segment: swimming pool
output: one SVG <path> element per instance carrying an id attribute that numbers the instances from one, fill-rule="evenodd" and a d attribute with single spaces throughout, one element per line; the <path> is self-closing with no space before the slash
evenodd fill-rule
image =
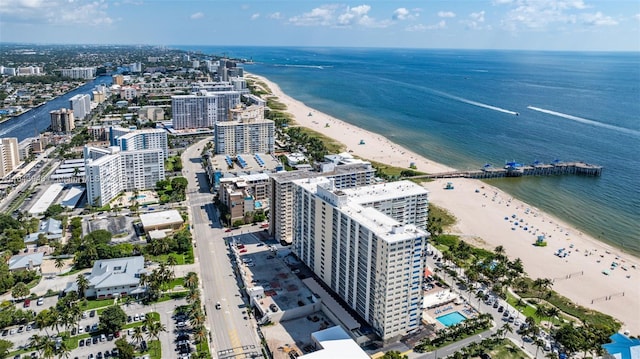
<path id="1" fill-rule="evenodd" d="M 462 314 L 456 311 L 436 318 L 437 320 L 445 326 L 448 327 L 452 326 L 466 320 L 466 316 L 465 318 Z"/>

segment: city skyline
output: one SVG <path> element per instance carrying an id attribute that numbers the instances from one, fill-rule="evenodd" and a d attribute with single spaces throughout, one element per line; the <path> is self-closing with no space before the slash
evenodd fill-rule
<path id="1" fill-rule="evenodd" d="M 120 1 L 89 0 L 8 0 L 0 3 L 0 41 L 7 42 L 69 44 L 131 44 L 170 45 L 305 46 L 503 49 L 545 50 L 640 51 L 640 3 L 629 0 L 607 1 L 573 0 L 412 1 L 369 1 L 338 3 L 319 1 L 192 1 L 188 2 L 124 0 Z"/>

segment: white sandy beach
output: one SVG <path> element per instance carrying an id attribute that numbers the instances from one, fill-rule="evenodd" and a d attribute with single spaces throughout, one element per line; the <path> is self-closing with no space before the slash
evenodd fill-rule
<path id="1" fill-rule="evenodd" d="M 640 333 L 640 259 L 626 254 L 575 229 L 551 216 L 516 199 L 496 188 L 473 179 L 448 179 L 424 183 L 425 187 L 430 191 L 429 200 L 454 214 L 458 221 L 452 232 L 472 244 L 490 249 L 502 244 L 511 259 L 520 257 L 530 278 L 547 278 L 554 279 L 553 289 L 581 305 L 609 314 L 623 322 L 622 330 L 630 330 L 632 334 Z M 450 171 L 449 167 L 427 159 L 399 145 L 393 143 L 381 135 L 364 130 L 311 108 L 283 93 L 277 85 L 263 77 L 247 73 L 248 78 L 255 77 L 267 84 L 272 92 L 294 117 L 295 122 L 341 142 L 356 156 L 394 166 L 408 168 L 410 163 L 414 163 L 419 171 L 431 173 Z M 537 235 L 546 235 L 547 247 L 533 247 Z M 561 258 L 553 254 L 560 248 L 564 248 L 568 256 Z M 452 182 L 455 190 L 443 190 L 447 182 Z M 613 262 L 618 264 L 615 269 L 610 269 Z M 602 274 L 605 269 L 609 275 Z"/>

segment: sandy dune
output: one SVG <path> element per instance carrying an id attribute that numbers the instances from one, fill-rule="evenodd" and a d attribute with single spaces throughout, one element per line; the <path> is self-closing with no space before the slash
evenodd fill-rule
<path id="1" fill-rule="evenodd" d="M 510 258 L 521 258 L 529 276 L 533 278 L 549 278 L 554 280 L 553 289 L 579 304 L 611 315 L 623 322 L 623 329 L 628 329 L 633 334 L 640 333 L 640 270 L 640 259 L 623 253 L 518 200 L 496 188 L 472 179 L 447 179 L 423 184 L 430 192 L 430 201 L 446 209 L 458 218 L 458 222 L 452 232 L 459 235 L 470 243 L 490 249 L 502 244 Z M 266 83 L 279 102 L 285 104 L 297 124 L 314 130 L 339 141 L 357 156 L 390 165 L 407 168 L 413 162 L 419 171 L 431 173 L 449 171 L 451 168 L 425 158 L 388 140 L 384 136 L 364 130 L 311 108 L 283 93 L 276 84 L 263 77 L 251 74 L 246 77 L 255 77 Z M 538 235 L 545 235 L 548 247 L 533 247 Z M 568 256 L 561 258 L 553 254 L 560 248 L 564 248 Z M 454 190 L 443 190 L 447 182 L 453 182 Z M 615 269 L 610 269 L 613 262 L 618 264 Z M 609 275 L 602 274 L 605 269 Z"/>

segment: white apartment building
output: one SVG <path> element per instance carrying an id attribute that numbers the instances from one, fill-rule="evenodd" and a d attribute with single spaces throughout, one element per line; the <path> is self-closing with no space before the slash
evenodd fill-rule
<path id="1" fill-rule="evenodd" d="M 426 212 L 422 215 L 420 209 L 427 206 L 427 190 L 409 180 L 342 190 L 336 188 L 333 180 L 325 177 L 292 181 L 294 185 L 294 228 L 293 251 L 316 275 L 365 320 L 371 325 L 384 342 L 390 342 L 419 327 L 422 301 L 420 286 L 425 263 L 423 255 L 427 242 L 427 232 L 413 223 L 411 219 L 426 217 Z M 407 212 L 417 212 L 410 217 Z"/>
<path id="2" fill-rule="evenodd" d="M 62 69 L 61 72 L 62 76 L 68 77 L 76 79 L 93 79 L 96 75 L 96 67 L 76 67 L 74 68 L 66 69 Z"/>
<path id="3" fill-rule="evenodd" d="M 108 203 L 123 191 L 130 191 L 136 189 L 154 188 L 158 181 L 165 179 L 165 171 L 164 167 L 165 153 L 162 149 L 145 149 L 126 151 L 121 151 L 120 147 L 114 146 L 107 148 L 97 148 L 85 146 L 84 153 L 87 190 L 87 199 L 89 204 L 100 207 Z"/>
<path id="4" fill-rule="evenodd" d="M 164 152 L 160 149 L 145 149 L 147 150 L 124 151 L 120 153 L 122 168 L 124 179 L 124 190 L 154 188 L 157 182 L 165 179 L 164 156 Z"/>
<path id="5" fill-rule="evenodd" d="M 74 110 L 63 108 L 59 110 L 50 111 L 51 127 L 52 132 L 71 132 L 75 127 L 75 121 Z"/>
<path id="6" fill-rule="evenodd" d="M 168 145 L 167 132 L 163 129 L 143 129 L 139 130 L 135 129 L 127 129 L 119 127 L 111 127 L 109 132 L 112 146 L 118 146 L 123 151 L 131 151 L 153 149 L 158 149 L 162 150 L 164 158 L 168 158 Z"/>
<path id="7" fill-rule="evenodd" d="M 19 146 L 17 138 L 12 137 L 10 138 L 0 138 L 0 179 L 5 177 L 19 166 L 20 164 Z"/>
<path id="8" fill-rule="evenodd" d="M 94 206 L 101 207 L 108 203 L 122 192 L 124 188 L 124 176 L 123 172 L 122 159 L 119 153 L 119 148 L 115 147 L 109 147 L 109 154 L 105 154 L 102 150 L 89 147 L 85 147 L 84 151 L 85 157 L 85 171 L 87 191 L 87 199 L 88 203 Z"/>
<path id="9" fill-rule="evenodd" d="M 172 120 L 174 129 L 205 128 L 213 128 L 217 122 L 229 120 L 229 110 L 240 104 L 240 93 L 236 91 L 216 91 L 214 92 L 202 91 L 196 94 L 172 96 Z"/>
<path id="10" fill-rule="evenodd" d="M 89 94 L 79 94 L 74 96 L 69 99 L 70 109 L 73 110 L 74 115 L 75 119 L 79 120 L 83 120 L 86 116 L 86 115 L 90 113 L 91 109 L 90 104 L 91 106 L 91 98 Z"/>
<path id="11" fill-rule="evenodd" d="M 356 163 L 358 164 L 334 165 L 329 165 L 323 166 L 324 172 L 318 172 L 302 170 L 296 171 L 274 173 L 270 175 L 270 224 L 269 229 L 270 235 L 280 242 L 291 244 L 293 237 L 293 190 L 294 186 L 293 181 L 301 179 L 313 178 L 323 176 L 333 179 L 336 188 L 343 189 L 353 187 L 369 185 L 374 182 L 375 174 L 375 170 L 370 163 Z"/>
<path id="12" fill-rule="evenodd" d="M 220 122 L 215 124 L 215 130 L 214 141 L 216 154 L 222 154 L 233 155 L 247 153 L 273 153 L 275 148 L 275 123 L 270 120 L 251 118 L 243 118 L 239 116 L 240 120 Z M 251 109 L 250 113 L 255 112 Z"/>

